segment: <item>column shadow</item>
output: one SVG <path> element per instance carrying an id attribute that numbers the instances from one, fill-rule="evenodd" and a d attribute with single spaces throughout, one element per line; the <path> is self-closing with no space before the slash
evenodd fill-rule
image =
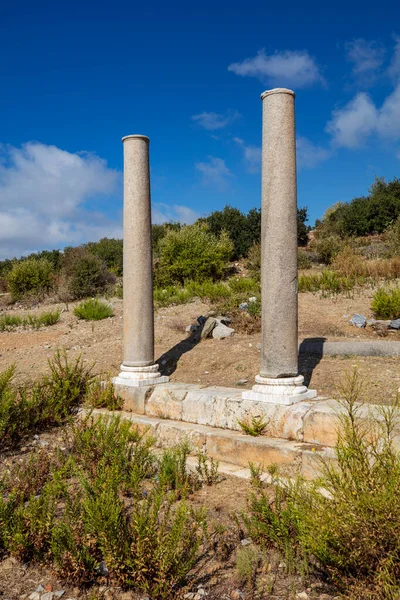
<path id="1" fill-rule="evenodd" d="M 199 333 L 196 332 L 191 334 L 190 336 L 182 340 L 162 355 L 155 361 L 159 366 L 159 370 L 162 376 L 166 375 L 167 376 L 171 375 L 176 370 L 179 360 L 182 355 L 191 350 L 199 343 L 201 338 Z"/>
<path id="2" fill-rule="evenodd" d="M 323 357 L 323 346 L 327 338 L 321 337 L 317 337 L 315 338 L 307 338 L 302 341 L 299 347 L 299 355 L 298 359 L 299 363 L 299 373 L 304 376 L 304 385 L 309 386 L 310 384 L 313 372 Z"/>

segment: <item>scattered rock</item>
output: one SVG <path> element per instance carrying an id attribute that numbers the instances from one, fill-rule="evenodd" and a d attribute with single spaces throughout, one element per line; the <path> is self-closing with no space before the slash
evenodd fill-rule
<path id="1" fill-rule="evenodd" d="M 246 302 L 242 302 L 244 303 L 239 304 L 239 308 L 242 310 L 247 310 L 248 306 L 248 303 Z"/>
<path id="2" fill-rule="evenodd" d="M 235 384 L 238 385 L 246 385 L 244 384 L 248 383 L 249 380 L 247 379 L 241 379 Z"/>
<path id="3" fill-rule="evenodd" d="M 241 541 L 241 545 L 244 546 L 246 546 L 252 543 L 252 540 L 248 539 L 242 539 Z"/>
<path id="4" fill-rule="evenodd" d="M 217 311 L 213 310 L 211 310 L 207 312 L 205 315 L 206 318 L 211 317 L 216 317 L 217 315 Z"/>
<path id="5" fill-rule="evenodd" d="M 213 317 L 209 317 L 204 323 L 201 333 L 201 338 L 204 339 L 210 336 L 217 324 L 217 320 Z"/>
<path id="6" fill-rule="evenodd" d="M 308 600 L 308 594 L 304 591 L 296 594 L 296 599 L 301 600 Z"/>
<path id="7" fill-rule="evenodd" d="M 349 323 L 358 328 L 365 328 L 367 323 L 367 321 L 366 317 L 357 313 L 353 315 L 354 316 L 350 319 Z"/>
<path id="8" fill-rule="evenodd" d="M 400 319 L 397 319 L 395 320 L 390 321 L 389 327 L 392 329 L 400 330 Z"/>
<path id="9" fill-rule="evenodd" d="M 281 569 L 286 569 L 287 566 L 285 562 L 284 563 L 283 561 L 279 563 L 278 568 Z"/>
<path id="10" fill-rule="evenodd" d="M 65 591 L 66 590 L 59 590 L 55 592 L 54 595 L 56 598 L 60 598 L 64 595 Z"/>
<path id="11" fill-rule="evenodd" d="M 226 325 L 229 325 L 232 321 L 232 319 L 231 318 L 227 316 L 222 316 L 220 315 L 215 317 L 217 322 L 218 323 L 222 323 Z"/>
<path id="12" fill-rule="evenodd" d="M 35 591 L 36 592 L 40 593 L 44 591 L 44 587 L 40 584 L 39 584 Z"/>
<path id="13" fill-rule="evenodd" d="M 231 591 L 230 598 L 233 600 L 240 600 L 244 599 L 244 594 L 238 589 Z"/>
<path id="14" fill-rule="evenodd" d="M 28 600 L 40 600 L 40 594 L 37 592 L 33 592 L 33 593 L 29 595 Z"/>
<path id="15" fill-rule="evenodd" d="M 251 303 L 253 303 L 257 301 L 257 299 L 254 295 L 253 297 L 251 297 L 247 300 Z"/>
<path id="16" fill-rule="evenodd" d="M 331 596 L 330 596 L 327 594 L 324 593 L 319 596 L 319 600 L 331 600 Z"/>
<path id="17" fill-rule="evenodd" d="M 41 599 L 42 600 L 53 600 L 53 592 L 49 591 L 44 594 L 42 594 Z"/>
<path id="18" fill-rule="evenodd" d="M 235 330 L 220 323 L 212 330 L 212 337 L 215 339 L 224 339 L 224 338 L 232 336 L 235 331 Z"/>

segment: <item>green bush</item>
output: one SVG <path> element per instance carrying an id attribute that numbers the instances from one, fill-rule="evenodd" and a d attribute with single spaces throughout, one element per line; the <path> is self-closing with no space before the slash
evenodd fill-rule
<path id="1" fill-rule="evenodd" d="M 82 298 L 103 293 L 109 284 L 114 283 L 115 279 L 107 269 L 103 261 L 92 254 L 86 253 L 76 259 L 72 267 L 69 285 L 70 290 L 74 298 Z"/>
<path id="2" fill-rule="evenodd" d="M 336 462 L 321 462 L 322 476 L 313 483 L 300 479 L 291 483 L 283 483 L 275 474 L 273 487 L 269 489 L 262 483 L 258 473 L 253 469 L 253 489 L 248 513 L 243 516 L 251 537 L 263 545 L 276 547 L 282 552 L 290 566 L 297 570 L 304 569 L 304 565 L 326 577 L 337 586 L 345 598 L 376 600 L 394 600 L 400 594 L 400 457 L 394 441 L 399 420 L 399 398 L 394 405 L 383 406 L 376 422 L 367 424 L 362 417 L 362 386 L 356 371 L 347 376 L 339 391 L 345 409 L 339 421 L 338 440 L 335 450 Z"/>
<path id="3" fill-rule="evenodd" d="M 17 464 L 0 484 L 5 493 L 0 496 L 0 553 L 11 553 L 24 561 L 41 561 L 54 566 L 63 578 L 81 585 L 91 583 L 96 579 L 101 582 L 106 571 L 108 581 L 128 589 L 141 590 L 155 599 L 175 598 L 187 575 L 200 557 L 200 545 L 203 541 L 205 530 L 205 514 L 203 510 L 195 511 L 179 498 L 199 483 L 196 475 L 187 470 L 187 446 L 177 446 L 166 451 L 158 458 L 152 448 L 154 439 L 141 435 L 128 421 L 115 417 L 102 417 L 95 419 L 89 416 L 76 422 L 69 431 L 67 438 L 68 453 L 37 457 L 22 467 Z"/>
<path id="4" fill-rule="evenodd" d="M 123 239 L 103 238 L 96 242 L 91 242 L 85 245 L 90 253 L 98 257 L 106 266 L 113 273 L 118 276 L 122 276 L 123 272 Z"/>
<path id="5" fill-rule="evenodd" d="M 298 269 L 310 269 L 312 266 L 312 262 L 306 252 L 302 250 L 298 250 Z"/>
<path id="6" fill-rule="evenodd" d="M 22 387 L 13 386 L 12 380 L 15 370 L 13 366 L 0 374 L 0 450 L 5 450 L 20 442 L 29 432 L 38 430 L 63 423 L 76 409 L 83 400 L 86 394 L 88 386 L 92 379 L 89 369 L 85 367 L 80 359 L 70 365 L 65 355 L 56 352 L 55 357 L 49 362 L 50 374 L 40 377 L 32 384 Z"/>
<path id="7" fill-rule="evenodd" d="M 14 264 L 11 271 L 7 274 L 7 280 L 8 288 L 11 294 L 13 301 L 17 301 L 28 295 L 41 296 L 49 292 L 53 284 L 53 275 L 52 264 L 46 259 L 27 259 Z"/>
<path id="8" fill-rule="evenodd" d="M 74 308 L 74 313 L 79 319 L 90 320 L 101 320 L 107 318 L 113 317 L 114 313 L 113 308 L 109 303 L 96 298 L 92 298 L 84 301 Z"/>
<path id="9" fill-rule="evenodd" d="M 396 319 L 400 317 L 400 289 L 396 288 L 391 290 L 386 290 L 380 287 L 374 295 L 371 305 L 371 308 L 377 318 L 386 319 Z"/>
<path id="10" fill-rule="evenodd" d="M 170 230 L 160 242 L 160 256 L 156 268 L 156 283 L 167 285 L 174 282 L 183 284 L 188 280 L 199 282 L 209 279 L 215 280 L 220 279 L 223 275 L 232 251 L 232 243 L 224 231 L 219 238 L 210 232 L 205 223 L 182 227 L 179 231 Z"/>
<path id="11" fill-rule="evenodd" d="M 400 215 L 395 222 L 386 230 L 385 236 L 388 247 L 387 251 L 390 256 L 400 256 Z"/>
<path id="12" fill-rule="evenodd" d="M 314 252 L 316 252 L 319 258 L 320 262 L 329 265 L 334 259 L 343 247 L 343 243 L 341 239 L 337 236 L 331 235 L 323 236 L 316 239 L 312 242 L 311 247 Z"/>
<path id="13" fill-rule="evenodd" d="M 256 243 L 250 248 L 248 253 L 247 268 L 250 276 L 256 281 L 260 281 L 261 273 L 261 247 L 260 243 Z"/>

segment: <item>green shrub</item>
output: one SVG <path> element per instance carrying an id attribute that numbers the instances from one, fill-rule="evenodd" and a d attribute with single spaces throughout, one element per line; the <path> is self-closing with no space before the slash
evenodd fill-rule
<path id="1" fill-rule="evenodd" d="M 371 308 L 377 318 L 386 319 L 396 319 L 400 317 L 400 289 L 396 288 L 391 290 L 386 290 L 380 287 L 374 295 L 371 305 Z"/>
<path id="2" fill-rule="evenodd" d="M 38 431 L 50 426 L 60 425 L 75 411 L 86 395 L 88 386 L 92 379 L 89 369 L 84 366 L 81 359 L 76 360 L 74 364 L 69 364 L 66 356 L 56 352 L 55 357 L 49 362 L 50 374 L 39 377 L 34 383 L 23 387 L 15 387 L 12 382 L 15 370 L 13 366 L 0 374 L 0 450 L 7 449 L 20 442 L 31 431 Z"/>
<path id="3" fill-rule="evenodd" d="M 388 254 L 391 256 L 400 256 L 400 215 L 396 220 L 386 231 L 385 235 L 386 241 L 388 245 Z"/>
<path id="4" fill-rule="evenodd" d="M 158 460 L 152 450 L 154 440 L 140 435 L 129 422 L 116 417 L 95 419 L 88 417 L 77 422 L 70 431 L 68 453 L 63 460 L 46 458 L 36 481 L 31 476 L 38 459 L 25 468 L 30 484 L 24 488 L 20 483 L 22 471 L 18 464 L 12 468 L 7 481 L 3 483 L 8 495 L 0 495 L 0 553 L 11 553 L 25 561 L 41 561 L 54 566 L 62 577 L 78 584 L 92 583 L 97 576 L 102 581 L 103 571 L 107 571 L 107 580 L 117 585 L 142 591 L 156 599 L 175 597 L 189 572 L 200 557 L 200 547 L 205 531 L 205 512 L 191 510 L 185 502 L 177 502 L 193 475 L 189 475 L 186 464 L 187 450 L 182 447 L 172 448 Z"/>
<path id="5" fill-rule="evenodd" d="M 195 224 L 186 226 L 177 231 L 169 230 L 166 235 L 159 243 L 160 255 L 156 268 L 156 282 L 163 285 L 175 282 L 183 284 L 188 280 L 199 282 L 209 279 L 215 280 L 220 279 L 223 275 L 232 250 L 232 243 L 224 231 L 219 238 L 211 233 L 206 224 Z"/>
<path id="6" fill-rule="evenodd" d="M 120 396 L 116 395 L 113 384 L 109 381 L 105 383 L 96 380 L 89 386 L 85 402 L 85 404 L 93 408 L 105 408 L 109 410 L 121 410 L 123 406 L 124 402 Z"/>
<path id="7" fill-rule="evenodd" d="M 379 418 L 372 423 L 362 418 L 362 403 L 363 387 L 356 370 L 348 375 L 339 390 L 345 409 L 339 419 L 338 440 L 335 450 L 336 462 L 321 462 L 322 476 L 312 483 L 299 479 L 292 483 L 283 483 L 276 476 L 272 488 L 268 489 L 262 484 L 258 474 L 254 473 L 252 494 L 248 513 L 243 516 L 251 537 L 264 545 L 274 545 L 288 558 L 294 569 L 305 563 L 335 583 L 346 597 L 357 599 L 393 600 L 400 594 L 400 502 L 400 456 L 393 441 L 399 420 L 399 399 L 392 405 L 381 407 Z"/>
<path id="8" fill-rule="evenodd" d="M 8 287 L 13 301 L 19 300 L 26 296 L 30 295 L 41 296 L 46 293 L 51 289 L 53 282 L 53 277 L 52 264 L 46 259 L 27 259 L 14 264 L 12 270 L 8 273 L 7 278 Z"/>
<path id="9" fill-rule="evenodd" d="M 63 264 L 63 269 L 68 281 L 68 288 L 72 297 L 77 299 L 96 295 L 104 293 L 108 286 L 115 282 L 115 276 L 108 271 L 106 265 L 103 260 L 88 251 L 84 248 L 78 247 L 79 248 L 66 249 Z"/>
<path id="10" fill-rule="evenodd" d="M 79 319 L 90 320 L 101 320 L 107 318 L 113 317 L 114 313 L 112 306 L 109 303 L 96 298 L 92 298 L 82 302 L 74 308 L 74 313 Z"/>
<path id="11" fill-rule="evenodd" d="M 307 254 L 304 250 L 299 250 L 298 253 L 298 269 L 310 269 L 312 266 L 312 262 Z"/>
<path id="12" fill-rule="evenodd" d="M 91 242 L 85 245 L 90 253 L 98 257 L 114 275 L 122 276 L 123 272 L 123 239 L 103 238 L 96 242 Z"/>
<path id="13" fill-rule="evenodd" d="M 250 276 L 256 281 L 260 281 L 261 271 L 261 246 L 259 242 L 250 247 L 248 254 L 247 267 Z"/>
<path id="14" fill-rule="evenodd" d="M 320 261 L 325 264 L 329 265 L 337 255 L 343 247 L 343 243 L 341 239 L 337 236 L 331 235 L 320 237 L 312 242 L 311 246 L 312 250 L 318 254 Z"/>

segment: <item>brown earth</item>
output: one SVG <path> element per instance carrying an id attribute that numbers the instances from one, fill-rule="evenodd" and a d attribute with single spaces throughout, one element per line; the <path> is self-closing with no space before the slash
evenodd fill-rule
<path id="1" fill-rule="evenodd" d="M 158 309 L 155 315 L 155 356 L 170 375 L 172 381 L 249 388 L 259 370 L 261 333 L 246 334 L 237 332 L 233 337 L 222 340 L 207 339 L 196 345 L 190 342 L 184 328 L 198 317 L 212 307 L 198 300 L 188 304 Z M 57 308 L 63 311 L 59 324 L 38 330 L 24 329 L 0 333 L 0 371 L 12 364 L 16 364 L 20 381 L 26 381 L 46 370 L 48 359 L 52 357 L 57 348 L 64 348 L 71 358 L 81 355 L 86 362 L 95 363 L 96 372 L 117 375 L 122 358 L 122 299 L 111 299 L 116 316 L 103 321 L 93 322 L 80 321 L 73 314 L 73 303 L 67 311 L 63 304 L 44 304 L 29 311 L 35 313 Z M 326 298 L 316 294 L 306 293 L 299 295 L 299 340 L 322 337 L 330 341 L 381 339 L 386 340 L 400 340 L 400 332 L 390 332 L 387 338 L 381 338 L 369 327 L 359 330 L 348 323 L 350 317 L 357 312 L 369 318 L 373 316 L 369 308 L 373 292 L 365 288 L 350 298 L 342 296 Z M 325 357 L 317 364 L 312 360 L 301 361 L 300 367 L 308 381 L 308 385 L 317 390 L 321 396 L 335 396 L 335 388 L 343 373 L 356 365 L 362 377 L 368 382 L 373 402 L 391 401 L 400 385 L 399 358 Z M 19 306 L 12 309 L 6 308 L 2 311 L 20 315 L 26 311 Z"/>

